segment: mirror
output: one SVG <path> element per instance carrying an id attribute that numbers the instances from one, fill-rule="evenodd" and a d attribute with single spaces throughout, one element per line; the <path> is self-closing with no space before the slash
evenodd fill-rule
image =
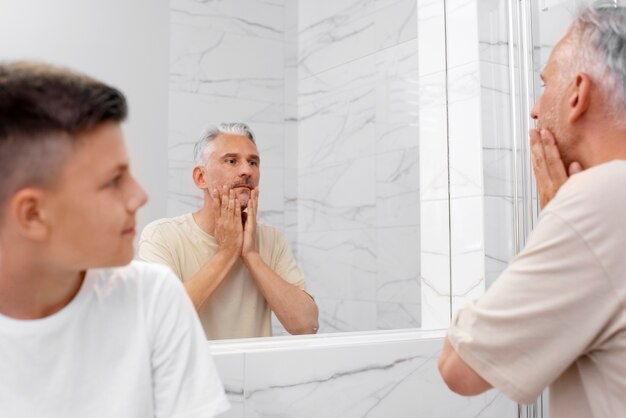
<path id="1" fill-rule="evenodd" d="M 207 125 L 234 121 L 246 122 L 255 133 L 261 157 L 260 216 L 263 222 L 279 227 L 287 236 L 320 310 L 320 333 L 422 327 L 420 220 L 421 199 L 427 201 L 431 235 L 448 236 L 447 199 L 447 181 L 440 178 L 446 167 L 445 92 L 445 62 L 443 1 L 393 1 L 361 2 L 311 1 L 258 1 L 200 2 L 188 0 L 171 0 L 168 217 L 195 210 L 203 203 L 191 180 L 193 144 Z M 420 155 L 421 135 L 428 137 L 437 155 Z M 436 257 L 447 263 L 447 244 L 438 239 L 441 248 L 433 247 Z M 449 312 L 449 303 L 445 296 L 431 302 L 443 304 L 442 312 Z M 424 50 L 420 52 L 418 26 L 429 36 L 423 38 Z M 422 162 L 433 165 L 422 179 Z M 274 320 L 274 336 L 285 333 Z M 435 243 L 426 242 L 425 252 Z"/>
<path id="2" fill-rule="evenodd" d="M 65 0 L 33 10 L 17 0 L 2 2 L 0 36 L 15 40 L 0 47 L 2 59 L 35 58 L 76 68 L 121 88 L 129 98 L 130 117 L 125 129 L 135 173 L 152 198 L 140 218 L 141 227 L 154 219 L 195 211 L 202 201 L 191 180 L 193 144 L 209 124 L 242 120 L 255 132 L 261 156 L 261 219 L 281 229 L 288 238 L 320 308 L 320 332 L 363 331 L 406 328 L 445 329 L 454 308 L 481 292 L 507 259 L 496 252 L 510 244 L 497 225 L 509 222 L 505 215 L 492 216 L 491 207 L 511 208 L 510 146 L 500 141 L 511 127 L 498 123 L 506 117 L 506 97 L 495 97 L 508 82 L 508 60 L 496 61 L 507 54 L 508 10 L 504 2 L 468 2 L 464 0 L 379 0 L 372 2 L 324 0 L 235 0 L 224 2 L 176 0 L 137 4 L 117 0 L 97 5 Z M 117 22 L 114 31 L 107 22 Z M 276 325 L 275 335 L 284 332 Z M 498 224 L 485 232 L 486 225 Z"/>

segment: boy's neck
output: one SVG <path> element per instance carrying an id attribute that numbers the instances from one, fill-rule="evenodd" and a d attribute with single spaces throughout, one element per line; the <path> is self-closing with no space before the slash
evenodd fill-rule
<path id="1" fill-rule="evenodd" d="M 74 298 L 81 288 L 86 272 L 82 271 L 59 271 L 49 266 L 37 265 L 31 258 L 30 263 L 26 260 L 22 263 L 16 261 L 21 257 L 11 257 L 14 262 L 9 262 L 7 253 L 4 257 L 0 257 L 0 314 L 16 319 L 26 320 L 39 319 L 52 315 L 67 306 Z"/>

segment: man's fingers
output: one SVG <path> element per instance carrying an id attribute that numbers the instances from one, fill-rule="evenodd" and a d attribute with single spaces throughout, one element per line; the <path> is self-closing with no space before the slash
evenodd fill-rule
<path id="1" fill-rule="evenodd" d="M 219 218 L 220 212 L 220 208 L 221 204 L 219 191 L 220 190 L 216 187 L 212 189 L 211 194 L 212 199 L 213 203 L 213 210 L 214 216 L 218 216 Z"/>
<path id="2" fill-rule="evenodd" d="M 546 164 L 552 183 L 559 185 L 563 184 L 568 178 L 563 161 L 562 160 L 554 137 L 550 131 L 546 129 L 542 129 L 540 133 L 544 150 L 544 154 L 546 159 Z"/>
<path id="3" fill-rule="evenodd" d="M 228 195 L 228 188 L 225 184 L 223 187 L 222 185 L 221 198 L 221 217 L 225 218 L 227 216 L 228 210 L 228 200 L 229 202 Z"/>
<path id="4" fill-rule="evenodd" d="M 544 150 L 540 134 L 537 130 L 533 129 L 529 130 L 530 138 L 530 143 L 533 166 L 533 170 L 538 181 L 544 182 L 549 176 L 548 170 L 546 164 Z"/>
<path id="5" fill-rule="evenodd" d="M 568 169 L 568 173 L 570 177 L 571 176 L 583 171 L 581 164 L 577 162 L 573 162 L 569 165 Z"/>
<path id="6" fill-rule="evenodd" d="M 236 194 L 234 190 L 230 188 L 229 192 L 228 207 L 228 214 L 230 219 L 234 218 L 235 210 L 235 206 Z"/>

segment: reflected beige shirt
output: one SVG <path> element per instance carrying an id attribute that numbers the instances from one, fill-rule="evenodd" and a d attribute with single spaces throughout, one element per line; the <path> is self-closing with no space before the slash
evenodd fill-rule
<path id="1" fill-rule="evenodd" d="M 626 418 L 626 161 L 615 161 L 591 168 L 570 178 L 544 210 L 526 246 L 483 297 L 462 309 L 454 316 L 448 336 L 452 346 L 466 363 L 493 386 L 520 403 L 530 403 L 550 384 L 550 418 Z"/>
<path id="2" fill-rule="evenodd" d="M 246 338 L 271 335 L 271 311 L 248 270 L 239 258 L 229 274 L 202 306 L 199 311 L 199 316 L 208 339 Z M 195 221 L 191 213 L 176 217 L 163 219 L 151 223 L 143 229 L 139 243 L 138 256 L 143 260 L 168 265 L 183 282 L 193 277 L 207 261 L 211 259 L 217 250 L 217 244 L 214 238 L 202 230 Z M 261 257 L 270 268 L 286 281 L 304 290 L 305 286 L 304 277 L 295 260 L 285 237 L 278 229 L 267 225 L 257 224 L 257 243 Z"/>

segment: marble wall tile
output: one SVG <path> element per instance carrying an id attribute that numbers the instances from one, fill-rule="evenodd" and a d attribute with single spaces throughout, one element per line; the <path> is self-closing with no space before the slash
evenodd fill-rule
<path id="1" fill-rule="evenodd" d="M 376 301 L 377 283 L 377 240 L 376 230 L 357 229 L 353 230 L 314 232 L 299 232 L 299 245 L 301 266 L 307 278 L 308 287 L 313 296 L 317 298 L 361 300 L 366 301 Z"/>
<path id="2" fill-rule="evenodd" d="M 419 225 L 419 183 L 419 161 L 418 148 L 414 147 L 403 151 L 398 151 L 376 155 L 376 184 L 377 202 L 376 207 L 378 227 L 385 227 L 415 225 Z"/>
<path id="3" fill-rule="evenodd" d="M 244 416 L 244 384 L 245 380 L 244 375 L 245 366 L 244 353 L 228 353 L 213 357 L 219 375 L 225 390 L 226 395 L 231 406 L 229 410 L 220 416 L 224 418 L 239 418 Z"/>
<path id="4" fill-rule="evenodd" d="M 422 201 L 420 205 L 421 232 L 420 241 L 420 266 L 421 270 L 420 285 L 422 312 L 422 327 L 426 329 L 437 329 L 447 327 L 450 321 L 450 264 L 449 203 L 447 199 L 436 201 Z"/>
<path id="5" fill-rule="evenodd" d="M 246 418 L 270 416 L 308 418 L 331 417 L 398 417 L 431 416 L 456 418 L 483 417 L 514 418 L 517 414 L 517 406 L 493 390 L 479 397 L 467 398 L 452 394 L 440 378 L 436 364 L 441 345 L 441 339 L 428 340 L 296 350 L 288 351 L 270 351 L 246 354 L 245 381 L 245 414 Z"/>
<path id="6" fill-rule="evenodd" d="M 404 227 L 382 228 L 378 229 L 377 244 L 377 279 L 376 300 L 380 302 L 387 302 L 417 304 L 421 304 L 420 285 L 420 227 Z M 420 315 L 414 315 L 418 321 Z"/>
<path id="7" fill-rule="evenodd" d="M 411 40 L 415 40 L 417 36 L 417 1 L 413 0 L 379 0 L 380 8 L 376 13 L 376 18 L 375 22 L 376 28 L 376 44 L 379 51 Z M 416 41 L 411 43 L 416 46 Z"/>
<path id="8" fill-rule="evenodd" d="M 376 95 L 376 154 L 393 150 L 403 150 L 418 145 L 419 137 L 419 123 L 420 95 L 428 90 L 421 90 L 419 75 L 417 70 L 418 64 L 417 45 L 416 40 L 412 40 L 376 53 L 377 80 Z"/>
<path id="9" fill-rule="evenodd" d="M 321 298 L 316 298 L 316 302 L 319 310 L 319 334 L 339 332 L 367 331 L 376 329 L 377 325 L 377 303 L 374 301 L 363 301 L 347 299 Z"/>
<path id="10" fill-rule="evenodd" d="M 298 207 L 299 227 L 299 232 L 312 231 L 325 231 L 343 229 L 371 228 L 375 226 L 376 218 L 376 212 L 375 171 L 371 168 L 375 166 L 375 157 L 369 157 L 330 166 L 309 168 L 300 170 Z"/>
<path id="11" fill-rule="evenodd" d="M 284 31 L 284 11 L 290 1 L 280 0 L 231 0 L 224 2 L 185 0 L 170 0 L 170 23 L 175 24 L 182 24 L 202 28 L 212 28 L 216 31 L 267 39 L 282 40 Z"/>
<path id="12" fill-rule="evenodd" d="M 478 1 L 474 0 L 446 0 L 446 25 L 447 67 L 449 70 L 478 60 L 479 54 L 478 19 Z"/>
<path id="13" fill-rule="evenodd" d="M 505 65 L 508 65 L 509 28 L 508 3 L 497 0 L 485 0 L 477 2 L 478 14 L 478 30 L 479 54 L 481 62 Z"/>
<path id="14" fill-rule="evenodd" d="M 410 329 L 421 328 L 421 303 L 404 303 L 382 302 L 377 302 L 377 316 L 376 329 L 381 330 Z"/>
<path id="15" fill-rule="evenodd" d="M 446 30 L 444 2 L 437 0 L 421 0 L 417 2 L 417 33 L 418 59 L 419 65 L 418 69 L 420 77 L 438 73 L 442 73 L 446 71 L 446 43 L 445 30 Z"/>

